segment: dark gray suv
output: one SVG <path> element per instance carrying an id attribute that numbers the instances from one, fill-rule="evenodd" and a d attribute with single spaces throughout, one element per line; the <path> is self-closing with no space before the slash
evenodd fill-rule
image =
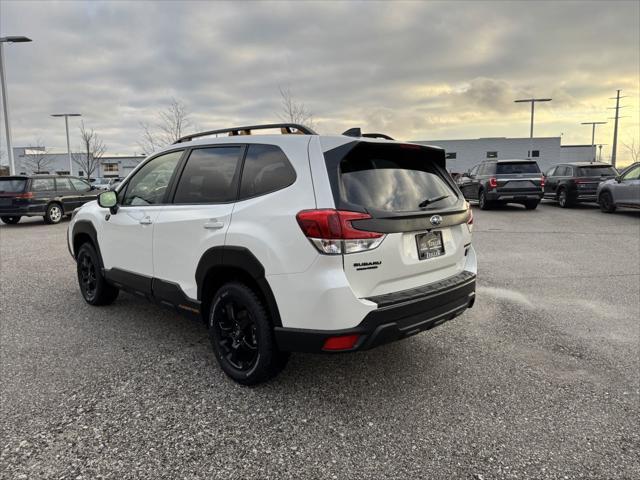
<path id="1" fill-rule="evenodd" d="M 516 203 L 524 205 L 528 209 L 535 209 L 542 198 L 543 194 L 544 180 L 538 165 L 535 161 L 514 159 L 516 160 L 504 160 L 486 161 L 475 166 L 460 176 L 457 182 L 459 187 L 467 200 L 477 200 L 481 209 L 485 210 L 497 205 L 503 205 L 507 203 Z"/>

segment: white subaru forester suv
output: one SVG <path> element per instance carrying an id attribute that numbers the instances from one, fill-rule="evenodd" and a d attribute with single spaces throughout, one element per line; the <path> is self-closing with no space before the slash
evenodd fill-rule
<path id="1" fill-rule="evenodd" d="M 459 315 L 474 304 L 477 263 L 472 243 L 472 211 L 446 170 L 443 149 L 395 141 L 381 134 L 361 134 L 358 128 L 337 136 L 321 136 L 301 125 L 277 124 L 217 130 L 190 135 L 146 159 L 114 190 L 75 211 L 68 232 L 69 249 L 76 262 L 81 296 L 91 305 L 109 305 L 123 289 L 185 312 L 201 315 L 207 324 L 213 350 L 224 373 L 244 385 L 261 383 L 281 371 L 290 352 L 348 352 L 368 349 L 427 330 Z M 276 134 L 256 134 L 274 128 Z"/>

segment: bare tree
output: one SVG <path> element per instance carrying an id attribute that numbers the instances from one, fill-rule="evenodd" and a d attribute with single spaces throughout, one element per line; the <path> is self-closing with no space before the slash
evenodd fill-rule
<path id="1" fill-rule="evenodd" d="M 628 152 L 631 158 L 631 163 L 635 163 L 639 161 L 640 161 L 640 145 L 636 145 L 635 138 L 633 138 L 629 141 L 631 142 L 625 143 L 623 141 L 623 145 Z"/>
<path id="2" fill-rule="evenodd" d="M 98 167 L 100 160 L 106 151 L 106 147 L 104 143 L 97 133 L 92 129 L 88 129 L 85 127 L 84 122 L 81 122 L 80 130 L 81 142 L 80 153 L 74 153 L 72 156 L 73 160 L 82 170 L 87 179 L 89 180 Z"/>
<path id="3" fill-rule="evenodd" d="M 163 147 L 171 144 L 186 134 L 186 130 L 192 126 L 192 124 L 189 118 L 189 113 L 184 103 L 172 98 L 170 104 L 164 109 L 157 113 L 157 121 L 152 125 L 146 122 L 141 122 L 140 125 L 142 129 L 142 139 L 138 142 L 143 152 L 147 155 Z"/>
<path id="4" fill-rule="evenodd" d="M 54 159 L 49 155 L 49 151 L 44 146 L 42 139 L 38 138 L 33 144 L 25 149 L 26 150 L 23 162 L 23 166 L 35 173 L 48 172 L 49 166 L 53 163 Z"/>
<path id="5" fill-rule="evenodd" d="M 279 87 L 279 91 L 281 96 L 281 106 L 282 108 L 279 116 L 283 121 L 298 124 L 312 128 L 314 127 L 314 119 L 313 113 L 308 110 L 304 103 L 298 102 L 288 88 Z"/>

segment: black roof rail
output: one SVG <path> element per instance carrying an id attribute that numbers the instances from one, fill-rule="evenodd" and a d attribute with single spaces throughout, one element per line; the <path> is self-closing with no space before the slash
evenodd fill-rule
<path id="1" fill-rule="evenodd" d="M 394 140 L 393 138 L 387 135 L 379 133 L 362 133 L 361 128 L 356 127 L 346 130 L 342 135 L 354 137 L 376 138 L 380 138 L 390 140 Z"/>
<path id="2" fill-rule="evenodd" d="M 234 127 L 230 128 L 206 131 L 192 134 L 184 136 L 175 141 L 174 144 L 190 141 L 196 138 L 212 135 L 227 133 L 231 136 L 242 135 L 250 135 L 252 130 L 273 129 L 281 128 L 281 133 L 286 134 L 293 134 L 316 135 L 318 134 L 311 129 L 302 125 L 294 123 L 277 123 L 271 124 Z"/>

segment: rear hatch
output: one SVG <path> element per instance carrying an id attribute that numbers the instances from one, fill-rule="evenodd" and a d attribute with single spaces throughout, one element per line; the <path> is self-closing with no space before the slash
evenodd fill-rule
<path id="1" fill-rule="evenodd" d="M 496 164 L 496 169 L 495 173 L 497 188 L 502 194 L 506 194 L 513 193 L 514 195 L 526 193 L 542 193 L 543 182 L 541 172 L 538 165 L 535 161 L 501 161 Z"/>
<path id="2" fill-rule="evenodd" d="M 613 178 L 618 174 L 615 168 L 609 165 L 591 165 L 587 166 L 581 166 L 577 168 L 577 177 L 575 180 L 576 187 L 579 194 L 595 195 L 599 184 L 603 181 Z"/>
<path id="3" fill-rule="evenodd" d="M 343 254 L 344 270 L 354 292 L 360 298 L 395 292 L 429 284 L 452 276 L 463 270 L 466 252 L 471 240 L 470 227 L 467 223 L 470 213 L 464 198 L 445 169 L 444 150 L 411 144 L 372 142 L 357 142 L 348 152 L 341 150 L 338 157 L 330 151 L 325 154 L 335 202 L 339 211 L 362 212 L 366 218 L 350 220 L 351 225 L 358 230 L 383 233 L 383 241 L 373 248 Z"/>
<path id="4" fill-rule="evenodd" d="M 0 177 L 0 209 L 8 209 L 13 206 L 20 203 L 24 203 L 24 194 L 26 190 L 28 179 L 24 177 Z"/>

